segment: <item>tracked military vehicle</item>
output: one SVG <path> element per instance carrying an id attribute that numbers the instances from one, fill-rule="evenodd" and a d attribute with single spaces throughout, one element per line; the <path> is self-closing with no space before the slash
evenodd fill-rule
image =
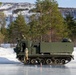
<path id="1" fill-rule="evenodd" d="M 61 65 L 66 64 L 72 60 L 73 58 L 72 51 L 73 53 L 73 43 L 67 39 L 64 39 L 60 42 L 39 42 L 25 41 L 26 40 L 22 41 L 18 42 L 18 43 L 14 49 L 14 50 L 16 53 L 18 60 L 19 60 L 25 64 L 41 64 L 39 63 L 51 65 L 53 64 L 57 64 L 55 65 L 60 64 Z"/>

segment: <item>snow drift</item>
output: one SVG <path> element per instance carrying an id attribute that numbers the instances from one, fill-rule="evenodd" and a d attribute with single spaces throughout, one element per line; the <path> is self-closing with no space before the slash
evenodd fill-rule
<path id="1" fill-rule="evenodd" d="M 20 63 L 16 58 L 16 54 L 13 49 L 14 48 L 4 48 L 0 47 L 0 63 L 9 63 L 7 64 L 11 63 L 10 64 L 16 63 Z"/>

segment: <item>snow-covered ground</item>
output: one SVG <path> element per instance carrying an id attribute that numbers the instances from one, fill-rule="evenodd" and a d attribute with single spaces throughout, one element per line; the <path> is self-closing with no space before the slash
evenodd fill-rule
<path id="1" fill-rule="evenodd" d="M 16 59 L 16 54 L 13 49 L 14 48 L 5 48 L 7 47 L 4 48 L 0 47 L 0 63 L 11 63 L 9 64 L 13 63 L 11 64 L 18 63 L 22 63 L 20 62 Z"/>
<path id="2" fill-rule="evenodd" d="M 73 53 L 72 53 L 74 56 L 74 61 L 76 61 L 76 48 L 75 46 Z"/>

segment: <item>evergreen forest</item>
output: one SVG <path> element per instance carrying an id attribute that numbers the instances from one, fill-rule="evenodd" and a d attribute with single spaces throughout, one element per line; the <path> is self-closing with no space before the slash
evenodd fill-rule
<path id="1" fill-rule="evenodd" d="M 16 43 L 17 38 L 20 38 L 21 40 L 23 34 L 25 36 L 27 40 L 39 41 L 43 41 L 50 42 L 60 41 L 64 38 L 70 38 L 74 43 L 76 40 L 75 41 L 76 35 L 76 19 L 73 18 L 70 14 L 66 15 L 66 17 L 64 18 L 61 13 L 60 13 L 58 9 L 58 5 L 57 1 L 53 0 L 36 0 L 35 6 L 37 7 L 32 9 L 31 8 L 30 12 L 34 12 L 36 14 L 34 14 L 29 17 L 29 23 L 27 23 L 23 15 L 21 14 L 19 14 L 17 18 L 15 19 L 17 20 L 15 20 L 9 24 L 7 28 L 5 26 L 6 24 L 5 20 L 5 16 L 3 12 L 0 12 L 0 43 L 8 43 L 6 42 L 12 43 Z"/>

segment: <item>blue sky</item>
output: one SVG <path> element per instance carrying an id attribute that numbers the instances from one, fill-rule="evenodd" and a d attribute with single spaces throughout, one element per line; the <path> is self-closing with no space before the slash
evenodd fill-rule
<path id="1" fill-rule="evenodd" d="M 59 5 L 59 7 L 75 7 L 76 9 L 76 0 L 57 0 L 57 1 Z M 26 2 L 35 3 L 37 1 L 35 0 L 0 0 L 0 2 Z"/>
<path id="2" fill-rule="evenodd" d="M 76 9 L 76 0 L 57 0 L 58 3 L 60 7 L 75 7 Z"/>

